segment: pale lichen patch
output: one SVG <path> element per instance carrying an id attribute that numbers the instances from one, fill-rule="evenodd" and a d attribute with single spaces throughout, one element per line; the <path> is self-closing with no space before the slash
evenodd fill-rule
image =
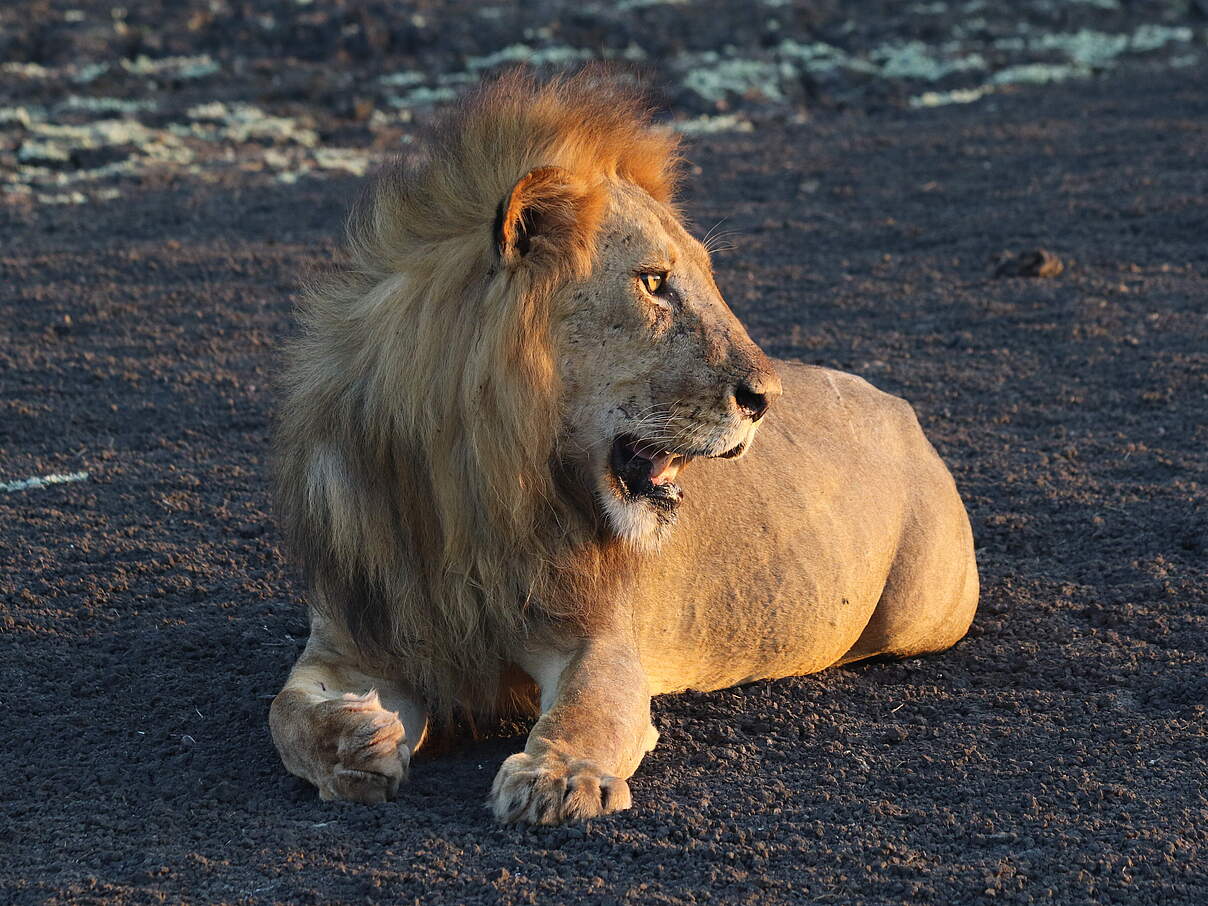
<path id="1" fill-rule="evenodd" d="M 120 62 L 121 67 L 129 73 L 142 76 L 171 77 L 184 80 L 197 79 L 212 75 L 220 71 L 220 65 L 207 54 L 193 56 L 175 56 L 160 58 L 150 58 L 142 54 L 131 60 L 125 59 Z"/>
<path id="2" fill-rule="evenodd" d="M 695 135 L 728 132 L 751 132 L 755 128 L 751 121 L 736 114 L 725 114 L 713 116 L 704 115 L 690 119 L 671 122 L 671 128 L 685 135 Z"/>
<path id="3" fill-rule="evenodd" d="M 0 482 L 0 493 L 7 493 L 19 491 L 37 489 L 60 484 L 81 482 L 89 479 L 89 473 L 85 471 L 70 473 L 56 473 L 7 482 Z"/>
<path id="4" fill-rule="evenodd" d="M 928 91 L 910 98 L 909 105 L 913 108 L 926 108 L 944 106 L 955 104 L 967 104 L 977 101 L 994 90 L 993 86 L 984 85 L 969 89 L 957 89 L 949 91 Z"/>

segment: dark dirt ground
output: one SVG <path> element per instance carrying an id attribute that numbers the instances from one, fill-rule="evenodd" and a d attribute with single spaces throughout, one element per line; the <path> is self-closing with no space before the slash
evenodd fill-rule
<path id="1" fill-rule="evenodd" d="M 234 170 L 208 180 L 166 177 L 121 183 L 121 198 L 103 203 L 0 205 L 0 483 L 55 472 L 90 472 L 86 482 L 0 493 L 0 901 L 19 903 L 301 902 L 548 903 L 1202 903 L 1208 900 L 1208 800 L 1205 785 L 1208 644 L 1208 67 L 1201 65 L 1032 88 L 938 109 L 819 110 L 805 123 L 770 116 L 753 131 L 694 137 L 685 207 L 703 228 L 724 217 L 734 249 L 717 258 L 720 287 L 769 353 L 853 370 L 912 401 L 963 491 L 977 536 L 984 600 L 968 639 L 941 655 L 656 701 L 661 741 L 633 778 L 634 809 L 584 826 L 535 830 L 493 826 L 482 804 L 497 764 L 523 743 L 515 734 L 418 760 L 397 802 L 374 808 L 325 803 L 280 767 L 266 731 L 267 706 L 301 647 L 306 624 L 268 507 L 267 468 L 275 348 L 291 329 L 291 302 L 307 270 L 337 254 L 339 223 L 359 180 L 337 174 L 286 185 Z M 994 279 L 996 255 L 1041 246 L 1064 259 L 1059 277 Z"/>

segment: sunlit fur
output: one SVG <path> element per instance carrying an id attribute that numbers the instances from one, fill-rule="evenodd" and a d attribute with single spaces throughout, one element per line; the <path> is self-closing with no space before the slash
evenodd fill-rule
<path id="1" fill-rule="evenodd" d="M 558 485 L 559 384 L 551 338 L 555 289 L 589 272 L 608 181 L 628 180 L 662 203 L 671 197 L 677 145 L 667 132 L 653 129 L 634 95 L 592 72 L 542 85 L 516 73 L 481 88 L 448 115 L 415 161 L 393 165 L 376 181 L 349 222 L 349 262 L 307 294 L 301 305 L 301 334 L 288 351 L 276 445 L 277 496 L 290 547 L 308 574 L 313 608 L 356 644 L 366 664 L 395 665 L 440 713 L 456 703 L 487 701 L 496 666 L 532 631 L 538 611 L 573 608 L 592 595 L 566 587 L 619 579 L 623 569 L 606 546 L 580 543 L 599 529 Z M 526 173 L 556 166 L 558 183 L 544 191 L 542 216 L 565 221 L 555 240 L 541 238 L 521 261 L 499 256 L 493 229 L 499 206 Z"/>

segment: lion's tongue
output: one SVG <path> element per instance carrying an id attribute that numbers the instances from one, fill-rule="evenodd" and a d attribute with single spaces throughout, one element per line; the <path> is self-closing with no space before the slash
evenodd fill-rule
<path id="1" fill-rule="evenodd" d="M 653 486 L 660 486 L 673 480 L 679 471 L 679 466 L 675 454 L 664 451 L 649 458 L 651 464 L 648 478 Z"/>

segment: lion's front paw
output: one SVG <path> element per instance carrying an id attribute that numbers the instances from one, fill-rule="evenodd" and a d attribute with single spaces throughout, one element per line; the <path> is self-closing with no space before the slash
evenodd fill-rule
<path id="1" fill-rule="evenodd" d="M 625 780 L 605 773 L 589 760 L 572 758 L 556 753 L 546 753 L 540 757 L 518 752 L 504 762 L 495 778 L 488 803 L 498 820 L 507 823 L 521 822 L 546 825 L 584 819 L 629 808 L 631 804 L 630 790 Z"/>
<path id="2" fill-rule="evenodd" d="M 375 690 L 363 695 L 345 694 L 341 699 L 329 701 L 320 706 L 324 737 L 328 742 L 323 775 L 318 784 L 321 798 L 328 800 L 338 799 L 366 803 L 379 803 L 393 798 L 408 772 L 410 754 L 405 742 L 405 732 L 397 713 L 384 709 Z"/>

